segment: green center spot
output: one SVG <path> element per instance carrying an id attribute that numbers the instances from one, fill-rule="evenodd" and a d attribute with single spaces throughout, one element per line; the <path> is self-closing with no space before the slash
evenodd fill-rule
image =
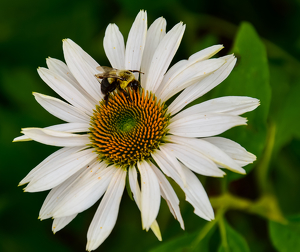
<path id="1" fill-rule="evenodd" d="M 125 118 L 120 119 L 122 120 L 118 120 L 117 125 L 117 129 L 118 127 L 119 131 L 123 132 L 127 132 L 131 131 L 135 126 L 136 124 L 136 119 L 131 117 L 127 117 Z"/>

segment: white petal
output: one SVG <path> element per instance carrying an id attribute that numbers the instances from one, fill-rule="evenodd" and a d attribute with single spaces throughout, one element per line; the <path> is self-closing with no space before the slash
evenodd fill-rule
<path id="1" fill-rule="evenodd" d="M 56 207 L 53 211 L 53 217 L 57 218 L 59 217 L 68 216 L 74 214 L 79 213 L 87 209 L 96 203 L 105 192 L 113 176 L 118 170 L 113 166 L 107 168 L 95 173 L 92 177 L 86 179 L 82 179 L 77 182 L 73 187 L 71 187 L 65 192 L 67 195 Z M 97 167 L 94 168 L 97 169 Z"/>
<path id="2" fill-rule="evenodd" d="M 33 139 L 33 140 L 44 144 L 61 147 L 65 147 L 82 146 L 86 145 L 90 143 L 90 140 L 88 135 L 80 135 L 64 132 L 51 130 L 47 129 L 37 128 L 26 128 L 22 130 L 21 134 L 22 133 L 29 138 Z"/>
<path id="3" fill-rule="evenodd" d="M 246 125 L 247 119 L 239 116 L 230 115 L 218 113 L 208 113 L 206 114 L 197 114 L 186 116 L 177 120 L 171 120 L 169 127 L 169 133 L 180 136 L 187 137 L 203 137 L 212 136 L 220 134 L 233 127 L 240 125 Z"/>
<path id="4" fill-rule="evenodd" d="M 162 99 L 164 101 L 168 100 L 171 97 L 182 90 L 203 79 L 215 71 L 219 68 L 225 63 L 225 59 L 209 59 L 207 60 L 198 62 L 192 65 L 185 69 L 169 82 L 164 86 L 164 88 L 160 94 L 158 94 L 158 99 Z"/>
<path id="5" fill-rule="evenodd" d="M 19 186 L 20 186 L 27 183 L 36 175 L 39 170 L 44 169 L 42 168 L 46 165 L 48 165 L 51 163 L 55 164 L 58 162 L 60 162 L 60 160 L 68 156 L 81 150 L 83 148 L 81 147 L 71 147 L 73 148 L 68 147 L 64 147 L 56 151 L 49 156 L 45 159 L 27 174 L 25 178 L 24 178 L 20 181 Z"/>
<path id="6" fill-rule="evenodd" d="M 184 173 L 186 177 L 187 181 L 186 185 L 183 184 L 182 180 L 179 175 L 165 155 L 160 151 L 156 149 L 156 153 L 152 153 L 152 156 L 161 169 L 166 175 L 171 177 L 181 188 L 185 192 L 186 200 L 192 204 L 195 209 L 195 213 L 202 218 L 208 220 L 214 219 L 214 214 L 208 198 L 206 193 L 202 185 L 196 176 L 187 168 L 184 165 L 180 164 Z"/>
<path id="7" fill-rule="evenodd" d="M 163 172 L 165 174 L 169 177 L 173 178 L 177 184 L 183 184 L 182 180 L 179 174 L 171 162 L 162 151 L 158 150 L 155 151 L 155 152 L 151 154 L 153 158 Z M 178 181 L 180 182 L 177 182 Z"/>
<path id="8" fill-rule="evenodd" d="M 52 231 L 54 234 L 63 228 L 71 222 L 77 215 L 78 214 L 73 214 L 75 215 L 67 216 L 68 217 L 55 218 L 53 221 L 52 227 Z"/>
<path id="9" fill-rule="evenodd" d="M 45 129 L 56 131 L 68 132 L 72 133 L 85 132 L 89 131 L 90 124 L 88 123 L 66 123 L 62 124 L 54 125 L 48 127 L 42 128 Z M 32 139 L 27 136 L 23 135 L 22 136 L 16 137 L 13 141 L 13 142 L 24 141 L 31 141 Z"/>
<path id="10" fill-rule="evenodd" d="M 141 205 L 142 223 L 143 229 L 148 230 L 156 218 L 159 210 L 161 197 L 160 194 L 159 183 L 155 174 L 148 163 L 145 161 L 141 162 L 138 162 L 137 165 L 141 175 Z"/>
<path id="11" fill-rule="evenodd" d="M 219 44 L 220 45 L 214 45 L 199 51 L 190 56 L 188 60 L 190 63 L 191 64 L 195 63 L 199 61 L 205 60 L 210 58 L 216 54 L 222 49 L 224 48 L 224 46 Z"/>
<path id="12" fill-rule="evenodd" d="M 92 103 L 70 83 L 62 77 L 56 73 L 49 70 L 50 69 L 42 68 L 38 68 L 38 73 L 45 83 L 64 99 L 74 106 L 79 108 L 89 115 L 92 115 L 92 112 L 95 107 L 96 106 Z"/>
<path id="13" fill-rule="evenodd" d="M 105 32 L 105 36 L 103 42 L 103 44 L 106 55 L 109 60 L 112 67 L 118 69 L 125 69 L 125 48 L 124 39 L 117 25 L 115 24 L 109 24 Z"/>
<path id="14" fill-rule="evenodd" d="M 130 30 L 127 41 L 126 45 L 125 58 L 125 69 L 132 70 L 140 70 L 141 62 L 146 40 L 147 30 L 147 15 L 146 11 L 141 10 L 137 16 Z M 139 75 L 139 74 L 135 72 L 135 76 L 137 80 Z"/>
<path id="15" fill-rule="evenodd" d="M 165 89 L 165 86 L 170 82 L 179 74 L 187 68 L 200 61 L 205 60 L 211 57 L 221 50 L 223 47 L 223 45 L 215 45 L 210 47 L 209 47 L 198 52 L 190 56 L 188 60 L 182 60 L 173 65 L 167 72 L 164 77 L 156 93 L 160 94 L 163 89 Z"/>
<path id="16" fill-rule="evenodd" d="M 88 54 L 80 47 L 70 39 L 63 39 L 63 48 L 65 60 L 69 68 L 74 76 L 83 88 L 89 94 L 97 101 L 101 100 L 103 96 L 100 91 L 100 85 L 95 75 L 98 73 L 95 67 L 100 66 L 96 63 L 92 64 L 92 65 L 87 62 L 85 57 L 82 56 Z"/>
<path id="17" fill-rule="evenodd" d="M 155 93 L 161 82 L 163 78 L 165 73 L 169 66 L 178 48 L 182 38 L 185 28 L 185 24 L 179 23 L 172 28 L 164 37 L 159 44 L 153 56 L 149 70 L 148 75 L 143 84 L 143 87 L 147 90 L 151 91 Z"/>
<path id="18" fill-rule="evenodd" d="M 164 18 L 160 17 L 153 22 L 149 28 L 147 34 L 146 42 L 141 65 L 141 72 L 145 73 L 141 75 L 141 83 L 142 87 L 144 82 L 147 78 L 152 59 L 155 51 L 161 40 L 162 40 L 166 33 L 166 21 Z"/>
<path id="19" fill-rule="evenodd" d="M 164 76 L 162 81 L 157 89 L 155 93 L 155 95 L 156 93 L 159 97 L 162 91 L 168 83 L 172 81 L 176 76 L 189 66 L 189 64 L 187 64 L 187 60 L 180 60 L 169 69 Z"/>
<path id="20" fill-rule="evenodd" d="M 47 65 L 50 71 L 57 73 L 58 75 L 62 77 L 75 87 L 77 90 L 89 100 L 96 104 L 97 102 L 94 98 L 85 91 L 75 78 L 68 67 L 65 63 L 59 60 L 52 58 L 48 57 L 46 60 Z"/>
<path id="21" fill-rule="evenodd" d="M 51 114 L 67 122 L 80 122 L 87 123 L 90 121 L 90 117 L 81 110 L 56 98 L 49 96 L 37 93 L 33 93 L 34 96 L 38 103 Z"/>
<path id="22" fill-rule="evenodd" d="M 137 177 L 137 172 L 135 167 L 130 167 L 128 170 L 130 188 L 133 194 L 133 196 L 139 209 L 141 209 L 141 193 Z M 162 239 L 161 234 L 157 221 L 155 220 L 151 225 L 151 227 L 150 227 L 160 242 Z"/>
<path id="23" fill-rule="evenodd" d="M 209 47 L 202 50 L 190 56 L 188 60 L 182 60 L 173 65 L 167 72 L 164 77 L 161 83 L 156 92 L 157 94 L 161 94 L 162 90 L 164 90 L 167 85 L 179 74 L 186 69 L 195 64 L 204 60 L 208 59 L 217 53 L 222 49 L 224 48 L 223 45 L 215 45 L 210 47 Z"/>
<path id="24" fill-rule="evenodd" d="M 163 154 L 165 158 L 167 158 L 169 162 L 170 162 L 181 178 L 182 181 L 184 185 L 185 186 L 187 182 L 186 179 L 184 172 L 182 171 L 182 167 L 176 157 L 171 148 L 170 149 L 168 144 L 165 144 L 160 146 L 160 149 Z M 165 173 L 169 176 L 171 176 L 167 174 L 169 173 Z"/>
<path id="25" fill-rule="evenodd" d="M 96 72 L 96 68 L 100 65 L 87 53 L 78 45 L 70 39 L 66 39 L 62 42 L 69 44 L 76 53 L 76 54 L 80 55 L 83 60 L 87 65 L 93 73 Z"/>
<path id="26" fill-rule="evenodd" d="M 78 89 L 78 88 L 82 88 L 73 75 L 67 65 L 63 62 L 59 60 L 54 58 L 49 57 L 46 59 L 46 63 L 48 67 L 51 71 L 56 73 L 65 79 Z"/>
<path id="27" fill-rule="evenodd" d="M 243 174 L 245 174 L 245 170 L 240 167 L 232 158 L 219 148 L 212 144 L 208 142 L 201 139 L 189 138 L 180 137 L 172 135 L 168 135 L 167 137 L 166 135 L 166 140 L 172 142 L 180 144 L 182 149 L 189 147 L 201 153 L 214 162 L 220 166 L 229 169 L 229 170 Z"/>
<path id="28" fill-rule="evenodd" d="M 202 139 L 216 146 L 222 150 L 227 154 L 241 166 L 244 166 L 250 163 L 252 163 L 256 160 L 256 156 L 249 152 L 239 144 L 229 139 L 221 137 L 212 137 L 208 138 L 204 138 Z"/>
<path id="29" fill-rule="evenodd" d="M 103 162 L 99 164 L 99 160 L 95 160 L 97 161 L 92 162 L 81 169 L 62 183 L 59 185 L 55 187 L 50 191 L 45 200 L 40 211 L 39 218 L 41 220 L 53 217 L 53 211 L 60 202 L 70 195 L 67 193 L 75 186 L 80 182 L 87 179 L 92 178 L 95 173 L 99 172 L 107 167 Z"/>
<path id="30" fill-rule="evenodd" d="M 124 189 L 125 185 L 126 171 L 121 168 L 117 168 L 117 172 L 112 179 L 104 196 L 89 227 L 87 235 L 87 240 L 88 238 L 86 249 L 89 251 L 94 250 L 103 243 L 103 242 L 108 236 L 111 232 L 116 222 L 120 203 Z"/>
<path id="31" fill-rule="evenodd" d="M 177 120 L 186 116 L 201 113 L 224 113 L 232 115 L 240 115 L 249 111 L 253 110 L 259 106 L 259 100 L 254 98 L 249 97 L 237 96 L 227 96 L 209 100 L 193 106 L 186 109 L 175 116 L 171 120 Z"/>
<path id="32" fill-rule="evenodd" d="M 159 241 L 162 241 L 162 238 L 159 226 L 156 220 L 151 224 L 151 227 L 150 227 L 153 232 Z"/>
<path id="33" fill-rule="evenodd" d="M 219 58 L 220 59 L 225 59 L 226 63 L 216 71 L 215 72 L 199 82 L 192 85 L 187 88 L 172 102 L 168 108 L 168 112 L 172 114 L 176 114 L 178 112 L 188 104 L 196 99 L 200 97 L 215 87 L 219 84 L 225 79 L 226 79 L 232 70 L 236 62 L 236 58 L 232 55 L 231 55 Z"/>
<path id="34" fill-rule="evenodd" d="M 135 167 L 130 167 L 128 170 L 128 172 L 130 188 L 133 194 L 133 197 L 139 209 L 140 209 L 141 205 L 141 195 L 140 188 L 137 177 L 137 172 Z"/>
<path id="35" fill-rule="evenodd" d="M 186 195 L 186 200 L 190 202 L 193 206 L 195 209 L 195 214 L 205 219 L 210 220 L 214 219 L 214 213 L 208 197 L 201 183 L 194 173 L 188 169 L 188 168 L 183 165 L 182 165 L 188 182 L 187 186 L 183 190 L 185 191 Z"/>
<path id="36" fill-rule="evenodd" d="M 74 174 L 62 183 L 52 189 L 51 190 L 44 201 L 39 213 L 39 219 L 43 220 L 49 218 L 53 217 L 53 210 L 60 201 L 66 196 L 65 192 L 67 188 L 78 180 L 81 176 L 90 171 L 89 167 L 88 166 L 81 169 Z"/>
<path id="37" fill-rule="evenodd" d="M 168 143 L 163 145 L 169 149 L 169 152 L 171 152 L 184 164 L 189 168 L 195 172 L 206 176 L 222 177 L 226 174 L 221 170 L 220 170 L 214 162 L 204 156 L 204 155 L 188 146 L 184 146 L 176 144 L 170 143 Z M 188 184 L 188 179 L 187 182 Z"/>
<path id="38" fill-rule="evenodd" d="M 34 192 L 48 190 L 58 185 L 64 181 L 85 166 L 97 158 L 97 154 L 93 152 L 93 149 L 89 149 L 81 151 L 72 154 L 60 160 L 60 162 L 52 162 L 46 165 L 36 173 L 30 182 L 24 190 L 28 192 Z"/>
<path id="39" fill-rule="evenodd" d="M 85 132 L 89 131 L 90 124 L 88 123 L 65 123 L 63 124 L 53 125 L 45 128 L 43 129 L 48 129 L 54 131 L 58 131 L 74 133 L 79 132 Z"/>
<path id="40" fill-rule="evenodd" d="M 31 141 L 32 139 L 24 135 L 20 135 L 22 136 L 19 136 L 15 138 L 14 138 L 12 142 L 18 142 L 27 141 Z"/>
<path id="41" fill-rule="evenodd" d="M 170 184 L 164 175 L 154 164 L 150 163 L 150 165 L 152 169 L 158 178 L 162 196 L 166 201 L 172 214 L 173 214 L 174 218 L 178 220 L 182 229 L 184 229 L 184 224 L 180 211 L 179 204 L 179 200 L 175 192 Z"/>

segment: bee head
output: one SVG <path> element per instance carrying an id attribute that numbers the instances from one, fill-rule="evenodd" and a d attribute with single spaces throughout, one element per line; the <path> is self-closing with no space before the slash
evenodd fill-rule
<path id="1" fill-rule="evenodd" d="M 140 85 L 139 81 L 138 81 L 134 79 L 134 80 L 130 82 L 129 86 L 135 90 L 136 91 L 137 91 Z"/>
<path id="2" fill-rule="evenodd" d="M 119 75 L 122 79 L 124 81 L 130 81 L 135 78 L 132 72 L 128 70 L 123 70 L 125 71 L 120 71 Z"/>

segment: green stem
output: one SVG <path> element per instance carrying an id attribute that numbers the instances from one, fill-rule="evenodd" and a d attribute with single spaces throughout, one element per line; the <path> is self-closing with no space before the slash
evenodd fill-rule
<path id="1" fill-rule="evenodd" d="M 225 251 L 229 252 L 229 249 L 227 241 L 227 235 L 224 221 L 224 217 L 223 215 L 221 219 L 220 217 L 219 223 L 218 221 L 220 232 L 221 238 L 221 242 L 223 247 L 225 250 Z"/>
<path id="2" fill-rule="evenodd" d="M 227 252 L 228 250 L 227 237 L 225 227 L 224 219 L 224 215 L 227 210 L 239 210 L 264 217 L 264 218 L 275 221 L 285 224 L 287 222 L 282 215 L 278 206 L 276 198 L 266 195 L 262 196 L 258 201 L 253 201 L 243 198 L 234 196 L 229 193 L 225 193 L 218 197 L 212 197 L 210 200 L 213 207 L 214 208 L 218 209 L 215 220 L 207 223 L 201 230 L 190 246 L 191 250 L 189 251 L 196 251 L 199 244 L 208 234 L 215 226 L 218 223 L 220 230 L 222 245 Z"/>
<path id="3" fill-rule="evenodd" d="M 240 210 L 245 210 L 249 209 L 254 202 L 244 198 L 238 197 L 235 196 L 228 193 L 226 193 L 219 196 L 210 198 L 210 201 L 213 207 L 213 208 L 222 209 L 222 208 Z"/>
<path id="4" fill-rule="evenodd" d="M 226 193 L 218 197 L 213 197 L 209 200 L 214 208 L 218 209 L 237 210 L 243 211 L 251 214 L 255 214 L 263 217 L 269 220 L 272 220 L 281 223 L 286 223 L 286 221 L 282 214 L 278 205 L 277 199 L 273 195 L 265 194 L 260 198 L 256 201 L 252 201 L 244 198 L 234 196 L 228 193 Z"/>
<path id="5" fill-rule="evenodd" d="M 228 190 L 228 180 L 226 175 L 221 181 L 221 190 L 222 194 L 226 194 Z"/>
<path id="6" fill-rule="evenodd" d="M 262 194 L 268 193 L 272 193 L 272 189 L 268 179 L 268 173 L 272 154 L 274 145 L 276 132 L 276 127 L 274 123 L 270 123 L 267 138 L 266 148 L 263 156 L 261 160 L 256 169 L 256 173 L 257 177 L 258 185 L 260 188 Z"/>
<path id="7" fill-rule="evenodd" d="M 191 251 L 193 251 L 197 248 L 198 244 L 202 241 L 209 232 L 223 216 L 225 211 L 226 211 L 225 208 L 223 208 L 218 210 L 215 220 L 209 222 L 202 228 L 197 237 L 196 237 L 191 245 Z"/>

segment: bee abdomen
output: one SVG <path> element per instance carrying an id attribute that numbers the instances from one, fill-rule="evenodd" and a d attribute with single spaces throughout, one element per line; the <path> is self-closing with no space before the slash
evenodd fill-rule
<path id="1" fill-rule="evenodd" d="M 115 82 L 111 83 L 109 82 L 108 78 L 104 78 L 101 82 L 101 91 L 103 94 L 107 94 L 109 92 L 115 91 L 114 90 L 116 87 L 117 86 L 113 83 Z"/>

